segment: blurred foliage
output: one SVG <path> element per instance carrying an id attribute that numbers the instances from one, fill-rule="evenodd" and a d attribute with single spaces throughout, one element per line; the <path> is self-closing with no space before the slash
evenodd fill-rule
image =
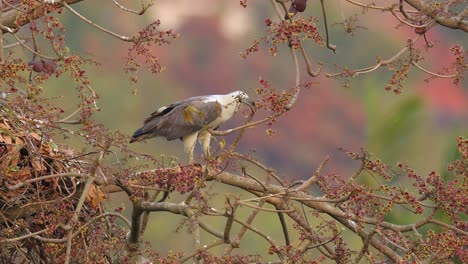
<path id="1" fill-rule="evenodd" d="M 415 96 L 412 96 L 403 98 L 388 110 L 380 112 L 376 111 L 379 108 L 373 107 L 368 110 L 369 115 L 368 126 L 369 134 L 368 141 L 370 150 L 375 153 L 379 153 L 379 156 L 386 162 L 390 164 L 395 164 L 401 157 L 402 153 L 409 145 L 413 140 L 419 124 L 423 123 L 423 116 L 421 112 L 423 111 L 423 102 L 421 97 Z M 368 97 L 368 101 L 373 100 L 378 101 Z M 367 102 L 367 105 L 372 104 Z"/>

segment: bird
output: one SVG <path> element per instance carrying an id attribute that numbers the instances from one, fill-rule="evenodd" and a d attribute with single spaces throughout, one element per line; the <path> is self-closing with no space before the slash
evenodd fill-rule
<path id="1" fill-rule="evenodd" d="M 170 141 L 177 139 L 181 139 L 184 145 L 184 149 L 188 156 L 190 165 L 194 163 L 194 150 L 197 138 L 203 149 L 205 158 L 210 158 L 210 146 L 211 134 L 208 129 L 215 130 L 232 117 L 240 108 L 242 104 L 246 104 L 254 113 L 255 109 L 255 103 L 244 91 L 236 91 L 222 95 L 209 95 L 193 97 L 178 101 L 167 106 L 161 107 L 144 120 L 143 126 L 135 131 L 132 136 L 130 143 L 139 142 L 149 138 L 162 137 Z"/>

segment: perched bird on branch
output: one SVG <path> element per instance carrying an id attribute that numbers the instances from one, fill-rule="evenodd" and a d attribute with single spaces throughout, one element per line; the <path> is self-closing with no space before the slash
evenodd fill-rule
<path id="1" fill-rule="evenodd" d="M 155 137 L 163 137 L 169 140 L 182 139 L 185 151 L 189 156 L 189 163 L 194 163 L 193 153 L 197 138 L 204 149 L 205 158 L 210 156 L 210 145 L 211 135 L 208 129 L 216 129 L 222 124 L 233 116 L 239 109 L 242 104 L 247 104 L 253 111 L 255 107 L 254 101 L 249 98 L 247 94 L 241 91 L 236 91 L 225 95 L 210 95 L 193 97 L 178 101 L 168 106 L 164 106 L 155 111 L 144 121 L 144 125 L 134 132 L 130 143 L 136 142 Z"/>

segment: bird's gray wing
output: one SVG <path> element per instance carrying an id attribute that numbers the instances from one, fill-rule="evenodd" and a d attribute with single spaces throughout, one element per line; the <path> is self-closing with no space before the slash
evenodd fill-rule
<path id="1" fill-rule="evenodd" d="M 206 96 L 196 96 L 172 103 L 171 105 L 162 107 L 151 114 L 145 121 L 145 123 L 149 120 L 156 116 L 164 115 L 168 113 L 173 109 L 178 106 L 182 105 L 186 105 L 194 101 L 200 101 L 206 98 Z"/>
<path id="2" fill-rule="evenodd" d="M 217 102 L 204 102 L 200 99 L 196 98 L 190 98 L 189 100 L 177 102 L 152 114 L 149 118 L 146 119 L 144 125 L 140 130 L 139 136 L 147 135 L 144 138 L 160 136 L 167 138 L 167 140 L 172 140 L 184 137 L 186 135 L 196 132 L 216 119 L 221 114 L 221 105 Z"/>

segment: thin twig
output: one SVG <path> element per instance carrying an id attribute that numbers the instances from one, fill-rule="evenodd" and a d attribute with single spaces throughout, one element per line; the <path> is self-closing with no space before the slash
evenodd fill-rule
<path id="1" fill-rule="evenodd" d="M 384 60 L 379 59 L 377 63 L 377 64 L 374 65 L 369 67 L 353 70 L 349 71 L 351 72 L 353 77 L 354 77 L 360 74 L 368 73 L 374 71 L 380 67 L 385 66 L 395 61 L 396 60 L 404 53 L 409 49 L 409 45 L 407 45 L 399 51 L 394 55 L 391 58 Z M 341 76 L 345 74 L 344 72 L 340 72 L 339 73 L 335 73 L 331 74 L 327 72 L 326 77 L 332 77 Z M 411 42 L 413 44 L 417 42 L 421 37 L 421 35 L 416 36 Z"/>
<path id="2" fill-rule="evenodd" d="M 301 191 L 305 191 L 318 181 L 320 174 L 322 170 L 329 160 L 331 158 L 328 156 L 326 156 L 322 161 L 317 169 L 314 173 L 308 180 L 303 182 L 301 185 L 296 188 L 296 190 Z"/>
<path id="3" fill-rule="evenodd" d="M 5 57 L 4 50 L 3 34 L 3 30 L 0 30 L 0 65 L 5 63 L 4 62 Z M 3 0 L 0 0 L 0 18 L 2 17 L 3 13 Z M 0 20 L 0 25 L 2 24 Z"/>
<path id="4" fill-rule="evenodd" d="M 256 121 L 254 122 L 250 122 L 246 124 L 230 129 L 229 129 L 222 131 L 217 131 L 212 129 L 208 129 L 208 132 L 213 135 L 218 136 L 223 136 L 228 135 L 239 130 L 247 128 L 251 128 L 263 123 L 270 121 L 273 118 L 275 118 L 282 114 L 277 114 L 272 117 L 267 117 L 261 120 Z"/>
<path id="5" fill-rule="evenodd" d="M 3 46 L 4 49 L 13 48 L 13 47 L 21 45 L 26 42 L 25 40 L 21 40 L 20 42 L 17 41 L 13 43 L 9 44 Z"/>
<path id="6" fill-rule="evenodd" d="M 69 224 L 63 229 L 68 229 L 67 232 L 66 255 L 65 253 L 65 264 L 66 264 L 70 263 L 71 257 L 71 248 L 73 235 L 73 227 L 72 227 L 78 219 L 80 211 L 81 211 L 82 207 L 83 206 L 90 188 L 93 183 L 95 179 L 95 176 L 90 176 L 92 177 L 89 177 L 86 183 L 81 196 L 74 213 L 72 218 L 70 221 L 71 225 Z"/>
<path id="7" fill-rule="evenodd" d="M 325 0 L 320 0 L 321 6 L 324 22 L 326 37 L 326 43 L 327 47 L 335 53 L 336 53 L 336 45 L 334 45 L 330 43 L 329 32 L 327 21 L 327 19 L 325 7 Z"/>
<path id="8" fill-rule="evenodd" d="M 262 237 L 272 246 L 277 247 L 277 245 L 273 239 L 262 232 L 255 227 L 244 222 L 240 220 L 236 219 L 233 220 L 238 223 L 255 233 Z M 282 253 L 277 252 L 279 258 L 283 260 L 283 256 L 280 254 Z"/>
<path id="9" fill-rule="evenodd" d="M 369 245 L 372 238 L 377 232 L 376 233 L 377 226 L 376 226 L 364 237 L 363 241 L 363 245 L 360 251 L 356 257 L 353 263 L 358 264 L 361 259 L 368 250 Z"/>
<path id="10" fill-rule="evenodd" d="M 410 20 L 414 20 L 411 17 L 404 8 L 403 4 L 403 0 L 400 0 L 399 3 L 399 10 L 403 15 L 406 19 Z M 393 13 L 394 12 L 393 9 L 391 9 L 389 10 Z"/>
<path id="11" fill-rule="evenodd" d="M 152 4 L 151 2 L 145 5 L 142 0 L 141 4 L 142 2 L 142 9 L 139 11 L 134 10 L 126 7 L 121 4 L 117 1 L 116 0 L 112 0 L 114 3 L 116 5 L 123 10 L 127 12 L 133 13 L 139 15 L 141 15 L 145 13 L 148 8 L 152 6 Z"/>
<path id="12" fill-rule="evenodd" d="M 295 74 L 296 72 L 295 79 L 295 87 L 296 91 L 294 93 L 291 97 L 287 105 L 284 107 L 286 111 L 288 111 L 292 109 L 296 104 L 298 100 L 300 92 L 300 72 L 299 65 L 296 52 L 295 51 L 293 47 L 290 47 L 291 56 L 292 56 L 295 67 Z"/>
<path id="13" fill-rule="evenodd" d="M 235 212 L 237 208 L 237 202 L 234 204 L 232 204 L 228 197 L 226 202 L 229 206 L 229 209 L 227 209 L 225 215 L 227 219 L 226 218 L 226 222 L 223 235 L 223 239 L 225 243 L 231 243 L 230 234 L 232 228 L 235 215 Z"/>
<path id="14" fill-rule="evenodd" d="M 283 186 L 285 186 L 285 184 L 282 180 L 275 172 L 272 168 L 269 168 L 264 165 L 255 159 L 248 156 L 243 155 L 239 153 L 234 152 L 233 155 L 237 157 L 247 161 L 255 165 L 260 168 L 266 172 L 272 177 L 280 184 Z"/>
<path id="15" fill-rule="evenodd" d="M 85 202 L 88 193 L 96 178 L 96 170 L 104 156 L 105 151 L 101 151 L 99 156 L 97 157 L 93 168 L 91 174 L 88 178 L 83 189 L 82 194 L 79 200 L 74 213 L 71 219 L 68 224 L 64 228 L 67 233 L 67 239 L 65 259 L 65 264 L 70 263 L 71 255 L 72 236 L 74 227 L 79 217 L 79 215 Z"/>
<path id="16" fill-rule="evenodd" d="M 90 86 L 88 81 L 86 81 L 82 75 L 83 74 L 80 74 L 78 69 L 75 69 L 75 66 L 74 68 L 73 65 L 69 68 L 75 73 L 75 77 L 76 76 L 81 80 L 83 85 L 92 93 L 93 103 L 96 110 L 100 110 L 100 109 L 97 104 L 97 95 L 94 89 Z"/>
<path id="17" fill-rule="evenodd" d="M 389 7 L 381 6 L 376 6 L 374 3 L 368 4 L 361 3 L 353 0 L 344 0 L 346 1 L 353 5 L 354 5 L 368 9 L 371 9 L 383 11 L 387 11 L 393 8 L 394 10 L 394 11 L 398 12 L 400 11 L 399 9 L 395 9 L 393 5 Z M 419 13 L 419 11 L 413 10 L 407 10 L 408 13 Z"/>
<path id="18" fill-rule="evenodd" d="M 341 235 L 342 231 L 341 229 L 340 232 L 336 232 L 336 234 L 330 238 L 318 244 L 311 245 L 306 248 L 306 250 L 312 249 L 314 248 L 318 248 L 327 244 L 333 241 L 339 237 Z"/>
<path id="19" fill-rule="evenodd" d="M 432 218 L 431 218 L 427 221 L 433 224 L 439 225 L 446 228 L 451 230 L 457 233 L 461 234 L 465 236 L 468 236 L 468 232 L 451 225 L 445 223 L 436 219 Z M 416 223 L 415 226 L 417 227 Z"/>
<path id="20" fill-rule="evenodd" d="M 80 105 L 81 106 L 76 109 L 76 110 L 66 117 L 56 122 L 57 123 L 62 123 L 67 121 L 72 117 L 78 113 L 82 108 L 84 106 Z"/>
<path id="21" fill-rule="evenodd" d="M 65 2 L 62 2 L 65 7 L 71 12 L 81 19 L 87 23 L 100 30 L 112 36 L 124 41 L 129 42 L 135 41 L 135 38 L 122 35 L 120 35 L 97 24 L 85 17 L 75 10 L 69 5 Z"/>
<path id="22" fill-rule="evenodd" d="M 319 65 L 318 69 L 315 71 L 312 70 L 312 66 L 309 58 L 303 46 L 301 40 L 299 43 L 299 48 L 303 57 L 304 61 L 306 64 L 307 73 L 312 77 L 318 77 L 321 72 L 321 65 Z"/>
<path id="23" fill-rule="evenodd" d="M 192 230 L 191 230 L 194 242 L 194 247 L 196 251 L 201 250 L 201 242 L 200 229 L 198 219 L 198 217 L 195 217 L 193 220 L 191 227 Z M 194 259 L 194 263 L 198 264 L 199 262 L 199 260 L 198 259 Z"/>
<path id="24" fill-rule="evenodd" d="M 239 204 L 252 208 L 259 210 L 268 212 L 285 213 L 294 211 L 294 209 L 282 210 L 274 209 L 270 209 L 262 207 L 254 206 L 256 205 L 251 205 L 247 203 L 241 202 L 243 201 L 238 201 Z M 270 196 L 269 198 L 271 198 Z"/>
<path id="25" fill-rule="evenodd" d="M 72 234 L 72 238 L 74 238 L 78 235 L 82 233 L 82 231 L 92 224 L 96 221 L 104 217 L 117 217 L 124 221 L 125 224 L 130 228 L 131 224 L 129 220 L 121 214 L 113 212 L 107 212 L 105 213 L 95 217 L 82 226 L 80 226 L 76 232 Z M 50 243 L 62 243 L 66 242 L 68 238 L 66 237 L 59 239 L 49 238 L 45 238 L 35 234 L 33 238 L 43 242 Z"/>
<path id="26" fill-rule="evenodd" d="M 8 190 L 16 190 L 28 184 L 35 182 L 54 178 L 63 177 L 70 177 L 87 178 L 92 176 L 88 174 L 72 173 L 60 173 L 58 174 L 53 174 L 39 177 L 26 180 L 18 183 L 14 185 L 9 185 L 9 184 L 5 182 L 5 184 Z"/>
<path id="27" fill-rule="evenodd" d="M 224 243 L 224 240 L 220 239 L 222 240 L 217 240 L 211 244 L 203 246 L 203 248 L 195 250 L 193 253 L 187 256 L 180 260 L 180 263 L 183 263 L 194 257 L 202 252 L 210 249 L 216 246 L 220 245 Z"/>
<path id="28" fill-rule="evenodd" d="M 235 247 L 239 247 L 240 240 L 241 240 L 247 230 L 247 227 L 243 226 L 241 228 L 233 240 L 229 244 L 224 253 L 226 255 L 230 254 Z M 246 222 L 247 224 L 251 225 L 253 221 L 257 215 L 260 210 L 256 209 L 252 211 L 252 212 L 249 216 Z M 262 207 L 265 202 L 266 201 L 262 200 L 257 203 L 257 207 Z"/>
<path id="29" fill-rule="evenodd" d="M 53 57 L 45 55 L 41 53 L 37 52 L 33 49 L 26 45 L 24 40 L 22 40 L 12 31 L 10 32 L 9 33 L 18 41 L 16 42 L 27 50 L 35 55 L 47 60 L 53 61 L 57 61 L 61 59 L 60 57 Z M 3 26 L 2 29 L 4 28 Z"/>
<path id="30" fill-rule="evenodd" d="M 413 61 L 411 63 L 417 68 L 422 71 L 430 75 L 440 78 L 453 78 L 457 77 L 457 74 L 449 75 L 443 75 L 432 72 L 426 69 L 425 69 L 417 63 Z"/>
<path id="31" fill-rule="evenodd" d="M 31 233 L 17 237 L 13 238 L 5 239 L 0 240 L 0 244 L 11 243 L 15 242 L 32 237 L 38 235 L 42 234 L 48 231 L 48 229 L 43 229 L 45 230 L 36 231 L 38 232 Z"/>
<path id="32" fill-rule="evenodd" d="M 392 8 L 390 11 L 393 16 L 402 23 L 412 28 L 428 28 L 430 24 L 434 23 L 433 21 L 429 21 L 429 22 L 423 25 L 418 25 L 412 24 L 400 18 Z"/>

